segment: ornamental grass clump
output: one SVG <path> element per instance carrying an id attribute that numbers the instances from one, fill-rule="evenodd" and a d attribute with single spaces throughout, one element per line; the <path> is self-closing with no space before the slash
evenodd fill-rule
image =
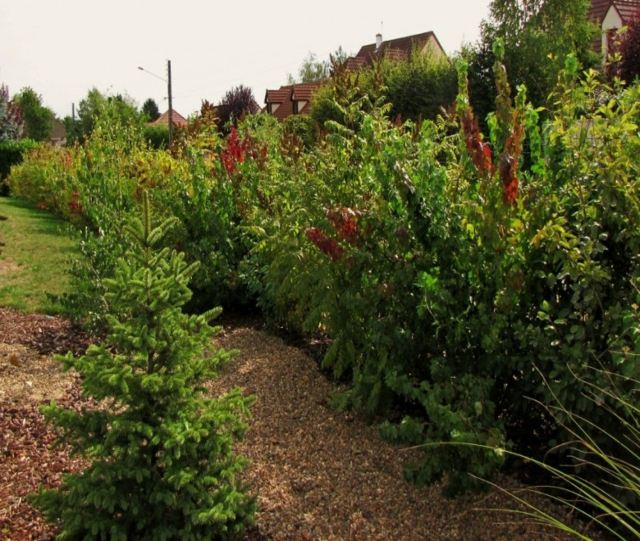
<path id="1" fill-rule="evenodd" d="M 188 283 L 198 264 L 186 265 L 183 254 L 156 248 L 176 220 L 169 220 L 152 229 L 148 198 L 145 192 L 143 221 L 137 220 L 126 229 L 133 251 L 117 261 L 115 276 L 106 282 L 112 314 L 109 318 L 110 333 L 102 344 L 91 346 L 83 357 L 64 356 L 65 368 L 74 368 L 82 375 L 84 397 L 94 399 L 79 411 L 54 404 L 42 408 L 47 419 L 61 429 L 61 440 L 92 463 L 83 473 L 67 475 L 58 490 L 42 490 L 32 498 L 48 519 L 60 525 L 59 539 L 164 540 L 230 539 L 241 532 L 254 513 L 254 503 L 236 478 L 244 463 L 231 452 L 234 441 L 244 433 L 249 402 L 238 389 L 216 398 L 207 397 L 203 384 L 231 354 L 220 349 L 211 354 L 208 349 L 216 329 L 207 324 L 220 310 L 213 310 L 201 315 L 185 315 L 181 309 L 191 296 Z"/>

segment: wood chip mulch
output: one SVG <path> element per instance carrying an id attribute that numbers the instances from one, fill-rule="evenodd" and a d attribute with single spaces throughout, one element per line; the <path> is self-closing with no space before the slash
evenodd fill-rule
<path id="1" fill-rule="evenodd" d="M 485 510 L 514 507 L 510 499 L 496 491 L 484 495 L 448 500 L 441 495 L 439 486 L 418 488 L 403 481 L 402 467 L 412 454 L 382 441 L 376 429 L 351 414 L 335 412 L 326 405 L 333 386 L 318 370 L 316 362 L 301 351 L 268 334 L 238 322 L 226 328 L 216 340 L 223 347 L 242 351 L 209 386 L 216 394 L 237 386 L 256 396 L 251 427 L 237 449 L 251 460 L 244 476 L 259 504 L 256 526 L 247 533 L 246 541 L 271 540 L 372 540 L 540 540 L 563 539 L 559 534 L 523 522 L 516 517 Z M 58 364 L 42 353 L 84 350 L 88 339 L 62 319 L 34 315 L 26 316 L 0 308 L 0 539 L 11 541 L 49 541 L 56 533 L 26 501 L 26 496 L 43 486 L 57 486 L 63 472 L 80 470 L 84 462 L 69 457 L 67 449 L 53 446 L 54 434 L 37 409 L 40 404 L 54 398 L 73 408 L 82 405 L 78 376 L 62 373 Z M 507 479 L 500 479 L 501 485 L 516 486 Z"/>
<path id="2" fill-rule="evenodd" d="M 28 347 L 43 355 L 58 354 L 63 354 L 70 351 L 76 354 L 82 354 L 90 343 L 90 338 L 70 322 L 64 318 L 38 314 L 24 314 L 10 309 L 0 308 L 0 343 L 9 344 L 20 344 Z"/>

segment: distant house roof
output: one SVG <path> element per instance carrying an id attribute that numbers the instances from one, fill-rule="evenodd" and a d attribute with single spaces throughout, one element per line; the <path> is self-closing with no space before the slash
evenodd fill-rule
<path id="1" fill-rule="evenodd" d="M 177 111 L 173 110 L 172 113 L 172 123 L 176 126 L 182 127 L 187 125 L 187 120 L 181 115 Z M 169 125 L 169 111 L 164 112 L 159 118 L 149 124 L 156 125 Z"/>
<path id="2" fill-rule="evenodd" d="M 52 121 L 52 130 L 50 136 L 50 140 L 55 143 L 61 143 L 65 141 L 66 137 L 66 130 L 64 125 L 59 119 L 55 118 Z"/>
<path id="3" fill-rule="evenodd" d="M 628 25 L 634 18 L 640 18 L 640 0 L 592 0 L 589 12 L 589 19 L 597 25 L 601 31 L 605 30 L 609 31 L 610 29 L 603 29 L 603 24 L 606 16 L 610 9 L 614 8 L 621 20 L 623 25 Z M 607 36 L 603 37 L 599 35 L 594 40 L 594 48 L 596 52 L 602 53 L 603 41 L 608 40 Z"/>
<path id="4" fill-rule="evenodd" d="M 300 83 L 289 85 L 284 85 L 277 89 L 270 89 L 265 92 L 265 102 L 267 111 L 280 120 L 284 120 L 287 117 L 293 114 L 309 114 L 314 93 L 325 83 L 322 81 L 314 81 L 316 82 Z M 298 108 L 296 112 L 296 105 Z"/>
<path id="5" fill-rule="evenodd" d="M 592 0 L 589 15 L 589 19 L 600 25 L 605 17 L 611 6 L 614 6 L 621 18 L 624 24 L 628 24 L 635 18 L 640 17 L 640 0 Z"/>
<path id="6" fill-rule="evenodd" d="M 382 41 L 378 47 L 376 42 L 362 46 L 356 55 L 347 59 L 347 69 L 358 69 L 370 65 L 375 61 L 385 58 L 397 61 L 403 61 L 409 59 L 414 49 L 421 49 L 431 42 L 435 45 L 441 54 L 445 55 L 445 52 L 433 31 L 429 31 L 423 33 Z"/>

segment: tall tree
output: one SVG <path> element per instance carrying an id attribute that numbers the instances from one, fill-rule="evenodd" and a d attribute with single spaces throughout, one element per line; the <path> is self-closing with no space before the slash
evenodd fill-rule
<path id="1" fill-rule="evenodd" d="M 53 128 L 53 120 L 54 116 L 53 112 L 42 104 L 42 97 L 29 87 L 25 87 L 14 97 L 14 101 L 18 104 L 23 114 L 24 126 L 24 135 L 37 141 L 45 141 L 49 139 Z"/>
<path id="2" fill-rule="evenodd" d="M 121 95 L 111 96 L 105 96 L 98 89 L 94 88 L 88 91 L 87 97 L 80 101 L 78 109 L 78 120 L 75 126 L 78 139 L 81 143 L 92 133 L 98 118 L 103 115 L 110 115 L 119 122 L 124 123 L 137 123 L 141 121 L 141 115 L 138 111 L 136 106 L 130 98 Z"/>
<path id="3" fill-rule="evenodd" d="M 288 74 L 288 84 L 292 84 L 319 81 L 329 77 L 332 63 L 340 64 L 348 58 L 348 53 L 340 46 L 334 52 L 329 55 L 329 59 L 322 61 L 318 60 L 318 56 L 311 52 L 304 58 L 296 76 Z"/>
<path id="4" fill-rule="evenodd" d="M 151 123 L 160 117 L 160 112 L 157 104 L 152 98 L 148 98 L 144 103 L 142 107 L 142 112 Z"/>
<path id="5" fill-rule="evenodd" d="M 239 85 L 229 90 L 225 95 L 219 104 L 217 109 L 217 113 L 220 125 L 224 127 L 230 122 L 236 123 L 240 119 L 247 114 L 253 114 L 258 112 L 259 108 L 252 92 L 250 88 L 243 85 Z"/>
<path id="6" fill-rule="evenodd" d="M 21 136 L 23 127 L 22 112 L 20 108 L 15 101 L 10 101 L 9 96 L 9 91 L 7 86 L 3 84 L 0 87 L 0 141 L 11 140 L 17 139 Z"/>
<path id="7" fill-rule="evenodd" d="M 477 112 L 482 120 L 496 95 L 491 71 L 494 61 L 492 45 L 496 38 L 501 38 L 505 45 L 504 63 L 512 86 L 526 84 L 531 101 L 537 105 L 546 105 L 548 97 L 556 82 L 558 72 L 562 69 L 566 55 L 575 53 L 584 68 L 597 63 L 597 58 L 591 47 L 597 28 L 588 20 L 589 0 L 492 0 L 489 19 L 481 23 L 481 41 L 472 52 L 470 71 L 471 99 Z"/>

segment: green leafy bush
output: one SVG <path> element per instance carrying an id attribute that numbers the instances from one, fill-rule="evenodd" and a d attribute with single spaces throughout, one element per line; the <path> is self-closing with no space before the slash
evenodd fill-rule
<path id="1" fill-rule="evenodd" d="M 12 166 L 19 164 L 23 159 L 24 153 L 38 146 L 37 143 L 29 139 L 23 139 L 21 140 L 12 140 L 0 141 L 0 196 L 8 195 L 9 190 L 5 180 L 9 175 Z"/>
<path id="2" fill-rule="evenodd" d="M 143 131 L 143 136 L 151 148 L 158 149 L 164 149 L 168 148 L 169 136 L 168 126 L 160 125 L 146 125 Z"/>
<path id="3" fill-rule="evenodd" d="M 64 357 L 65 367 L 77 370 L 83 378 L 84 394 L 102 404 L 77 411 L 53 404 L 43 408 L 46 418 L 62 429 L 63 439 L 92 462 L 83 473 L 66 476 L 59 490 L 43 490 L 32 498 L 50 520 L 61 521 L 61 539 L 91 538 L 112 539 L 229 539 L 239 534 L 254 512 L 254 504 L 236 480 L 244 462 L 233 455 L 232 444 L 246 430 L 242 418 L 248 416 L 248 401 L 237 389 L 217 398 L 208 398 L 203 384 L 230 355 L 220 349 L 212 355 L 205 354 L 215 329 L 208 325 L 216 310 L 197 316 L 187 316 L 180 311 L 191 295 L 187 285 L 198 264 L 187 265 L 183 255 L 158 245 L 176 219 L 169 220 L 152 229 L 148 200 L 145 195 L 143 219 L 126 228 L 132 251 L 117 261 L 114 278 L 106 281 L 107 293 L 115 314 L 109 317 L 110 332 L 102 344 L 90 347 L 82 358 Z"/>

